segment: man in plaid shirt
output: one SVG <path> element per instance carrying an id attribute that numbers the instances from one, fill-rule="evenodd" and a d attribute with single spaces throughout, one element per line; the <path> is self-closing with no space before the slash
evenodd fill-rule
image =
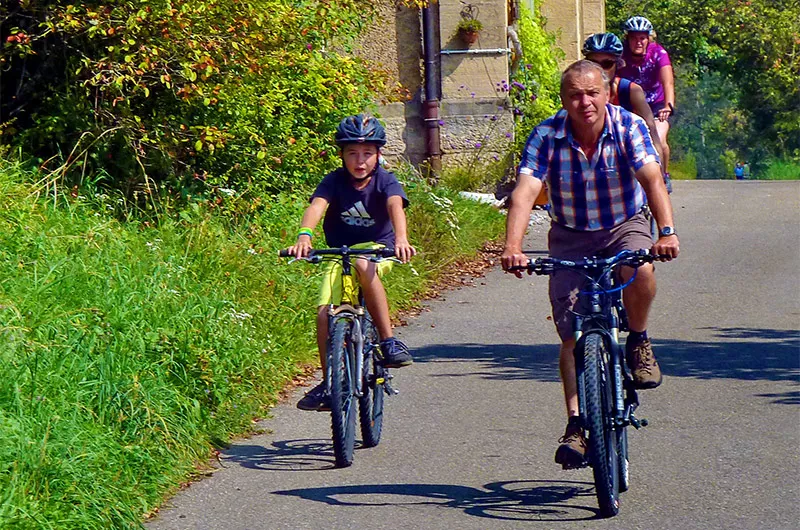
<path id="1" fill-rule="evenodd" d="M 650 248 L 653 253 L 672 259 L 679 254 L 679 241 L 674 229 L 671 204 L 661 173 L 658 156 L 645 123 L 640 117 L 609 103 L 609 82 L 600 65 L 584 60 L 571 64 L 562 75 L 560 93 L 563 109 L 538 125 L 529 136 L 521 162 L 517 184 L 511 198 L 502 263 L 504 269 L 525 265 L 528 260 L 521 247 L 533 204 L 545 181 L 549 188 L 551 225 L 548 240 L 549 255 L 563 259 L 579 259 L 586 256 L 611 256 L 622 250 Z M 554 322 L 562 342 L 560 350 L 560 370 L 568 415 L 568 424 L 555 460 L 566 469 L 582 466 L 587 443 L 579 419 L 574 357 L 575 340 L 571 314 L 582 279 L 574 273 L 561 271 L 550 277 L 550 296 Z M 661 383 L 662 377 L 646 332 L 648 312 L 657 290 L 652 263 L 640 267 L 633 283 L 624 290 L 623 297 L 631 330 L 626 343 L 626 357 L 637 388 L 654 388 Z M 650 224 L 643 209 L 648 204 L 659 227 L 659 239 L 654 243 L 650 234 Z M 634 271 L 627 268 L 622 272 L 623 280 L 629 279 Z"/>

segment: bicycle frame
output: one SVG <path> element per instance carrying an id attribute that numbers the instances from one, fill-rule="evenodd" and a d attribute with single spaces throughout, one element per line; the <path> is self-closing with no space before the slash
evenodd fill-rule
<path id="1" fill-rule="evenodd" d="M 354 358 L 346 357 L 347 367 L 351 380 L 355 382 L 355 395 L 359 397 L 363 396 L 363 383 L 361 375 L 364 367 L 364 344 L 363 323 L 366 313 L 364 309 L 363 299 L 356 281 L 352 274 L 352 266 L 349 254 L 343 254 L 341 258 L 342 270 L 341 278 L 342 284 L 342 301 L 340 305 L 336 306 L 332 304 L 329 307 L 328 329 L 330 334 L 334 328 L 335 322 L 340 319 L 346 319 L 352 322 L 353 330 L 351 335 L 354 345 Z M 326 384 L 328 392 L 331 392 L 330 363 L 328 363 L 326 374 Z"/>
<path id="2" fill-rule="evenodd" d="M 616 426 L 626 426 L 632 423 L 633 412 L 638 405 L 638 398 L 630 377 L 624 369 L 624 357 L 619 341 L 619 333 L 627 330 L 627 321 L 621 295 L 613 269 L 605 269 L 590 281 L 586 281 L 586 290 L 579 292 L 579 306 L 589 309 L 587 314 L 575 314 L 574 324 L 576 345 L 575 350 L 576 372 L 578 385 L 579 411 L 581 418 L 586 421 L 586 399 L 582 375 L 583 359 L 580 353 L 584 350 L 580 346 L 581 338 L 590 332 L 596 332 L 605 337 L 609 353 L 609 359 L 602 359 L 604 365 L 611 366 L 612 384 L 614 391 L 614 422 Z M 592 260 L 588 259 L 587 264 L 592 265 Z"/>

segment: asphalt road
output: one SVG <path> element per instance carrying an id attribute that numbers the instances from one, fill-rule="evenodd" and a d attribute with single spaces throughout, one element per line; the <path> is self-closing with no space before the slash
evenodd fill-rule
<path id="1" fill-rule="evenodd" d="M 657 267 L 659 291 L 648 329 L 666 380 L 660 388 L 643 392 L 639 416 L 650 420 L 650 426 L 630 433 L 632 488 L 622 496 L 620 516 L 599 520 L 590 470 L 562 471 L 552 458 L 566 421 L 557 368 L 557 337 L 550 321 L 546 277 L 526 277 L 521 280 L 497 270 L 428 304 L 428 310 L 397 332 L 414 349 L 415 365 L 394 372 L 401 394 L 388 400 L 382 441 L 377 448 L 357 450 L 352 468 L 333 469 L 329 414 L 301 412 L 294 407 L 302 389 L 262 424 L 269 433 L 235 443 L 223 456 L 224 468 L 175 496 L 147 529 L 519 529 L 800 529 L 800 287 L 800 182 L 676 181 L 673 201 L 682 250 L 680 259 Z M 532 254 L 545 251 L 546 225 L 533 225 L 526 244 Z"/>

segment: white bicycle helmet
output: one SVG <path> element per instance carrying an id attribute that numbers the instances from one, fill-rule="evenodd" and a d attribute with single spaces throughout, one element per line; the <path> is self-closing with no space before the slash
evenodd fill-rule
<path id="1" fill-rule="evenodd" d="M 633 16 L 628 19 L 625 23 L 623 27 L 625 32 L 639 32 L 652 33 L 654 28 L 652 24 L 646 17 L 640 16 Z"/>

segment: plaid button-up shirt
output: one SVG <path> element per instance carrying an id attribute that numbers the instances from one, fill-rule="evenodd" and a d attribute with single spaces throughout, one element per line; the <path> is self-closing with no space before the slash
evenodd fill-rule
<path id="1" fill-rule="evenodd" d="M 635 177 L 635 172 L 648 163 L 659 161 L 648 130 L 643 119 L 617 106 L 608 104 L 606 108 L 605 126 L 592 161 L 588 160 L 572 134 L 566 110 L 562 110 L 536 127 L 527 140 L 520 165 L 520 178 L 533 177 L 547 182 L 550 198 L 550 216 L 554 222 L 576 230 L 591 231 L 612 228 L 631 218 L 642 209 L 646 201 L 644 190 Z"/>

